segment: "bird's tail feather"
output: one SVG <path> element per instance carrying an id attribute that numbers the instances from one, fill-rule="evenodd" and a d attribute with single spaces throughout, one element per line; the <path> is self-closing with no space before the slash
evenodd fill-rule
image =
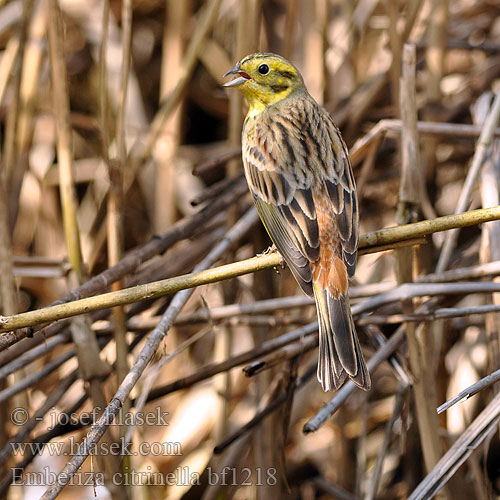
<path id="1" fill-rule="evenodd" d="M 319 327 L 319 355 L 317 375 L 319 381 L 325 391 L 339 388 L 348 376 L 352 379 L 354 383 L 364 390 L 369 390 L 371 386 L 370 376 L 365 363 L 357 336 L 350 308 L 348 297 L 342 294 L 334 298 L 329 291 L 320 287 L 316 282 L 313 287 L 317 308 Z"/>

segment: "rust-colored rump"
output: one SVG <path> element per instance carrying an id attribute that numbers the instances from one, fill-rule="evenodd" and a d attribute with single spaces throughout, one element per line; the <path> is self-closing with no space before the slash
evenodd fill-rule
<path id="1" fill-rule="evenodd" d="M 335 299 L 341 294 L 346 295 L 348 286 L 347 271 L 346 267 L 340 256 L 341 254 L 341 244 L 336 221 L 336 217 L 327 194 L 323 192 L 322 196 L 315 196 L 315 205 L 318 223 L 320 246 L 320 257 L 318 261 L 311 264 L 313 279 L 322 289 L 327 289 Z"/>

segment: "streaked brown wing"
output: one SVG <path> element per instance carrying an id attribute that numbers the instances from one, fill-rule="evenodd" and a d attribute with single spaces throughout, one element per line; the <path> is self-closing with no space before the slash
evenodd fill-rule
<path id="1" fill-rule="evenodd" d="M 302 289 L 308 294 L 312 295 L 310 262 L 319 259 L 319 233 L 311 186 L 303 183 L 299 186 L 292 175 L 287 177 L 284 167 L 272 168 L 276 165 L 282 166 L 284 161 L 288 161 L 293 169 L 290 158 L 282 157 L 270 158 L 269 153 L 253 145 L 245 148 L 243 154 L 246 177 L 259 214 L 268 233 L 279 251 L 283 256 Z"/>
<path id="2" fill-rule="evenodd" d="M 257 120 L 246 122 L 243 137 L 243 157 L 246 177 L 262 220 L 272 240 L 287 262 L 305 293 L 311 294 L 311 271 L 306 263 L 317 261 L 319 257 L 319 233 L 313 194 L 318 195 L 323 182 L 332 201 L 332 207 L 336 215 L 342 244 L 342 256 L 350 277 L 354 274 L 358 236 L 358 215 L 354 184 L 346 148 L 331 118 L 325 110 L 308 96 L 296 100 L 278 113 L 263 113 Z"/>
<path id="3" fill-rule="evenodd" d="M 336 214 L 342 248 L 342 258 L 347 267 L 348 275 L 351 279 L 355 272 L 359 234 L 359 216 L 357 198 L 354 179 L 346 145 L 342 139 L 340 132 L 333 122 L 330 116 L 324 110 L 325 125 L 329 132 L 332 142 L 336 144 L 336 158 L 328 164 L 325 177 L 325 184 Z"/>
<path id="4" fill-rule="evenodd" d="M 295 278 L 305 293 L 312 296 L 313 292 L 312 287 L 312 279 L 310 263 L 301 250 L 295 232 L 288 225 L 278 206 L 264 202 L 260 197 L 254 195 L 254 199 L 257 210 L 264 225 L 271 239 L 287 263 Z"/>

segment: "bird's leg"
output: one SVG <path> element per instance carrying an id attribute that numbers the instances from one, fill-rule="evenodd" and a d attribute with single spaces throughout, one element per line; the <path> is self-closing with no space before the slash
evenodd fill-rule
<path id="1" fill-rule="evenodd" d="M 280 257 L 280 262 L 281 268 L 285 268 L 286 267 L 286 263 L 283 257 L 279 252 L 276 247 L 274 243 L 273 244 L 261 253 L 257 254 L 257 256 L 262 256 L 269 255 L 273 253 L 277 253 Z"/>
<path id="2" fill-rule="evenodd" d="M 257 256 L 264 256 L 278 251 L 276 247 L 273 242 L 273 244 L 261 253 L 257 254 Z"/>

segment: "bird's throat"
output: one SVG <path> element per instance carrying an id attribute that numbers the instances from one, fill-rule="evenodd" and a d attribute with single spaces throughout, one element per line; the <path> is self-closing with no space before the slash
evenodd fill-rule
<path id="1" fill-rule="evenodd" d="M 269 90 L 265 90 L 261 88 L 257 90 L 253 88 L 249 85 L 245 85 L 241 90 L 245 97 L 249 105 L 249 109 L 247 117 L 255 117 L 260 114 L 271 106 L 272 106 L 287 98 L 292 93 L 293 89 L 289 87 L 283 87 L 278 90 L 269 88 Z"/>

